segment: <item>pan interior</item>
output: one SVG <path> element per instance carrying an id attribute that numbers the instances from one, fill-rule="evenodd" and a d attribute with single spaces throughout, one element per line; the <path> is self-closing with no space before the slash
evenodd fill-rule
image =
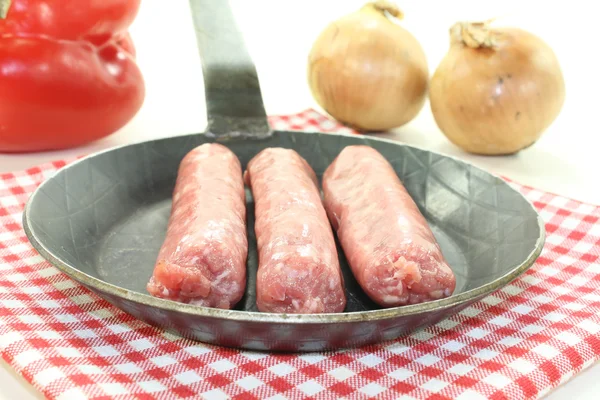
<path id="1" fill-rule="evenodd" d="M 95 278 L 135 292 L 147 294 L 145 287 L 151 275 L 158 252 L 164 238 L 171 205 L 171 196 L 179 163 L 188 150 L 210 139 L 197 135 L 190 135 L 154 141 L 127 146 L 92 156 L 63 169 L 41 186 L 32 199 L 28 211 L 32 233 L 49 252 L 66 264 Z M 457 277 L 456 294 L 485 285 L 506 274 L 527 260 L 541 235 L 536 213 L 528 202 L 505 182 L 485 172 L 457 160 L 400 144 L 359 136 L 345 136 L 315 133 L 277 132 L 270 139 L 258 141 L 239 140 L 226 143 L 238 156 L 244 167 L 249 160 L 263 148 L 276 146 L 294 148 L 310 163 L 319 176 L 346 145 L 363 144 L 373 146 L 390 161 L 432 228 L 445 256 Z M 249 251 L 248 262 L 248 283 L 245 297 L 236 307 L 240 310 L 255 311 L 255 280 L 257 264 L 256 240 L 254 233 L 254 206 L 251 193 L 247 190 Z M 347 311 L 362 311 L 380 308 L 366 297 L 352 276 L 342 250 L 338 247 L 348 298 Z"/>

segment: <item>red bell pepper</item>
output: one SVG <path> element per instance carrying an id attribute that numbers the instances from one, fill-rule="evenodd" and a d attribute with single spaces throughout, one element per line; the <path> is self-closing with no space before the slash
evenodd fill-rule
<path id="1" fill-rule="evenodd" d="M 4 19 L 0 19 L 0 152 L 26 152 L 62 149 L 78 146 L 112 134 L 128 123 L 141 108 L 145 94 L 143 77 L 135 61 L 133 45 L 127 31 L 137 14 L 141 0 L 0 0 L 0 13 L 7 11 Z"/>

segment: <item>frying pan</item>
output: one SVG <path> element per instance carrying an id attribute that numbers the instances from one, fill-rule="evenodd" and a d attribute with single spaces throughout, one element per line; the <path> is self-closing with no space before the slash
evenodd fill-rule
<path id="1" fill-rule="evenodd" d="M 65 167 L 39 186 L 29 199 L 23 216 L 25 233 L 38 252 L 64 273 L 123 310 L 146 322 L 189 338 L 213 344 L 258 350 L 311 351 L 357 346 L 395 338 L 421 327 L 436 323 L 509 283 L 529 268 L 541 252 L 545 236 L 543 221 L 529 202 L 500 178 L 459 160 L 403 144 L 368 136 L 310 132 L 272 131 L 268 124 L 256 71 L 238 30 L 227 1 L 218 0 L 190 0 L 204 75 L 208 121 L 207 132 L 132 144 L 91 155 Z M 354 280 L 342 251 L 338 248 L 349 303 L 343 313 L 296 315 L 257 312 L 255 304 L 255 284 L 257 257 L 252 195 L 247 190 L 249 252 L 247 265 L 248 279 L 245 297 L 233 310 L 212 309 L 151 297 L 145 289 L 165 234 L 178 165 L 185 154 L 200 144 L 215 141 L 223 143 L 235 152 L 243 166 L 262 149 L 276 146 L 294 149 L 308 161 L 319 177 L 340 151 L 347 145 L 370 145 L 388 159 L 425 216 L 457 278 L 456 292 L 448 298 L 415 305 L 382 309 L 368 299 Z"/>

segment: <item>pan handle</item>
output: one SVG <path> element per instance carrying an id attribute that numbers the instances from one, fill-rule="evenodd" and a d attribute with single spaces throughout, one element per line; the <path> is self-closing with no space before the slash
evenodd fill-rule
<path id="1" fill-rule="evenodd" d="M 268 122 L 257 74 L 253 61 L 247 50 L 242 36 L 238 29 L 228 0 L 189 0 L 190 4 L 203 71 L 208 124 L 206 134 L 207 136 L 225 139 L 238 137 L 251 138 L 262 138 L 270 136 L 272 132 Z"/>

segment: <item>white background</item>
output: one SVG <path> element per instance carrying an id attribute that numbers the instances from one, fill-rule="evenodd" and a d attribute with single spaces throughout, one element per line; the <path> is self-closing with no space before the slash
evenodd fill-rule
<path id="1" fill-rule="evenodd" d="M 479 157 L 465 154 L 449 143 L 436 127 L 427 102 L 420 114 L 410 123 L 386 136 L 465 159 L 493 172 L 505 175 L 519 182 L 595 204 L 600 204 L 598 147 L 600 131 L 596 117 L 600 114 L 600 102 L 597 97 L 600 92 L 600 62 L 596 48 L 600 37 L 597 29 L 598 19 L 593 2 L 578 1 L 560 2 L 513 0 L 486 2 L 477 0 L 429 1 L 406 0 L 398 3 L 406 15 L 402 25 L 412 32 L 424 47 L 432 74 L 448 47 L 448 29 L 455 21 L 501 17 L 496 24 L 520 26 L 540 36 L 553 47 L 561 63 L 567 86 L 567 99 L 559 118 L 533 147 L 509 157 Z M 22 169 L 43 162 L 87 153 L 121 144 L 161 137 L 202 132 L 206 123 L 201 67 L 187 1 L 145 0 L 132 30 L 138 53 L 138 60 L 146 81 L 147 95 L 144 106 L 131 123 L 115 134 L 98 142 L 74 150 L 23 155 L 0 155 L 0 172 Z M 359 7 L 364 1 L 352 0 L 310 0 L 298 1 L 256 0 L 252 1 L 230 0 L 257 67 L 268 114 L 296 113 L 309 107 L 318 108 L 311 97 L 306 80 L 306 58 L 315 37 L 328 22 Z M 581 374 L 548 397 L 553 400 L 565 398 L 592 399 L 600 392 L 600 367 L 596 367 Z M 0 363 L 0 399 L 28 399 L 41 396 Z"/>

